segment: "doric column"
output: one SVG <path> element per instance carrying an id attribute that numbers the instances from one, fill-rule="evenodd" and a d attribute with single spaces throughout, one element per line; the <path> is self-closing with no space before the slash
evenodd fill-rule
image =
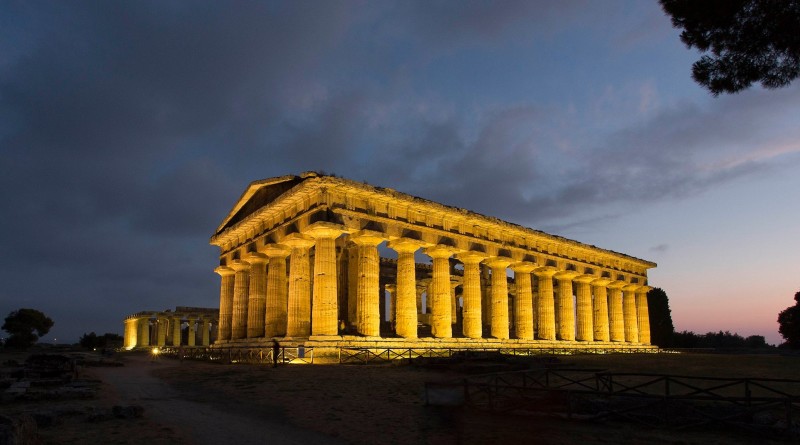
<path id="1" fill-rule="evenodd" d="M 591 341 L 594 339 L 593 332 L 592 295 L 590 282 L 596 279 L 591 275 L 581 275 L 573 279 L 576 285 L 576 320 L 577 324 L 576 335 L 576 340 L 581 341 Z"/>
<path id="2" fill-rule="evenodd" d="M 534 340 L 533 311 L 533 303 L 531 273 L 536 267 L 534 264 L 526 262 L 519 262 L 511 265 L 515 275 L 516 296 L 514 300 L 514 311 L 515 317 L 514 321 L 516 338 L 527 340 Z"/>
<path id="3" fill-rule="evenodd" d="M 338 335 L 338 294 L 337 290 L 338 280 L 337 273 L 335 240 L 342 233 L 342 229 L 335 224 L 323 222 L 317 222 L 307 228 L 305 234 L 315 239 L 314 272 L 312 303 L 312 335 Z"/>
<path id="4" fill-rule="evenodd" d="M 457 257 L 464 265 L 464 270 L 462 291 L 463 305 L 463 314 L 462 325 L 463 335 L 468 338 L 482 338 L 482 323 L 481 308 L 480 263 L 486 256 L 476 252 L 464 252 L 458 254 Z"/>
<path id="5" fill-rule="evenodd" d="M 609 312 L 609 322 L 610 340 L 613 342 L 622 342 L 625 340 L 624 331 L 624 321 L 622 303 L 622 289 L 627 283 L 623 281 L 613 281 L 607 285 L 608 290 Z"/>
<path id="6" fill-rule="evenodd" d="M 278 337 L 286 336 L 288 301 L 288 291 L 286 265 L 286 258 L 290 253 L 290 249 L 283 245 L 273 244 L 269 244 L 264 247 L 263 251 L 269 259 L 267 271 L 266 288 L 266 310 L 264 334 L 265 338 Z"/>
<path id="7" fill-rule="evenodd" d="M 416 301 L 421 298 L 421 292 L 417 294 L 415 263 L 414 254 L 420 247 L 420 243 L 410 239 L 399 239 L 388 243 L 388 247 L 394 250 L 398 253 L 396 280 L 396 315 L 395 326 L 396 334 L 404 338 L 417 338 L 418 311 L 422 308 Z"/>
<path id="8" fill-rule="evenodd" d="M 554 276 L 558 282 L 558 337 L 560 340 L 571 341 L 575 341 L 575 322 L 573 292 L 572 279 L 579 274 L 574 271 L 560 271 Z"/>
<path id="9" fill-rule="evenodd" d="M 172 320 L 172 346 L 180 346 L 181 342 L 181 317 L 174 317 Z"/>
<path id="10" fill-rule="evenodd" d="M 606 342 L 610 341 L 609 322 L 607 288 L 606 286 L 612 281 L 603 277 L 590 282 L 593 289 L 594 298 L 593 301 L 593 321 L 594 337 L 595 341 L 601 341 Z"/>
<path id="11" fill-rule="evenodd" d="M 536 269 L 532 272 L 537 276 L 538 293 L 537 304 L 538 338 L 546 340 L 556 340 L 554 302 L 553 287 L 552 282 L 553 276 L 559 271 L 552 266 L 545 266 Z"/>
<path id="12" fill-rule="evenodd" d="M 491 311 L 492 307 L 491 302 L 491 295 L 490 268 L 485 264 L 481 264 L 480 266 L 481 284 L 482 282 L 481 291 L 482 319 L 483 326 L 489 326 L 491 322 Z"/>
<path id="13" fill-rule="evenodd" d="M 124 344 L 124 349 L 130 349 L 134 348 L 137 344 L 137 329 L 138 325 L 137 320 L 132 318 L 125 319 Z"/>
<path id="14" fill-rule="evenodd" d="M 206 319 L 202 319 L 200 326 L 201 328 L 202 333 L 201 338 L 201 345 L 204 346 L 209 346 L 210 344 L 209 321 Z"/>
<path id="15" fill-rule="evenodd" d="M 358 271 L 357 306 L 358 332 L 363 335 L 376 337 L 380 336 L 380 307 L 379 256 L 377 247 L 383 240 L 380 233 L 367 230 L 363 230 L 354 234 L 349 238 L 357 245 L 358 257 Z"/>
<path id="16" fill-rule="evenodd" d="M 250 264 L 248 301 L 247 338 L 254 338 L 264 337 L 265 330 L 266 304 L 266 266 L 268 259 L 266 255 L 259 253 L 250 253 L 246 259 Z"/>
<path id="17" fill-rule="evenodd" d="M 354 245 L 346 247 L 348 260 L 347 265 L 347 304 L 348 324 L 358 331 L 358 259 L 358 246 Z"/>
<path id="18" fill-rule="evenodd" d="M 195 346 L 196 344 L 196 320 L 191 320 L 190 318 L 188 325 L 188 334 L 187 345 L 191 347 Z"/>
<path id="19" fill-rule="evenodd" d="M 137 331 L 138 333 L 138 337 L 137 346 L 146 347 L 150 345 L 150 322 L 149 318 L 142 318 L 138 320 L 138 327 Z"/>
<path id="20" fill-rule="evenodd" d="M 157 317 L 156 320 L 157 331 L 156 342 L 156 346 L 162 347 L 166 345 L 167 322 L 166 318 Z"/>
<path id="21" fill-rule="evenodd" d="M 450 285 L 451 305 L 451 324 L 457 324 L 457 310 L 458 306 L 456 293 L 456 289 L 460 284 L 460 283 L 451 279 Z"/>
<path id="22" fill-rule="evenodd" d="M 506 269 L 512 261 L 510 258 L 500 257 L 494 257 L 486 260 L 486 264 L 491 268 L 491 296 L 492 300 L 491 327 L 491 336 L 498 339 L 509 339 L 508 293 L 507 276 Z"/>
<path id="23" fill-rule="evenodd" d="M 248 262 L 236 260 L 232 262 L 231 267 L 235 272 L 234 279 L 233 306 L 231 328 L 231 339 L 241 339 L 246 337 L 247 307 L 247 301 L 249 290 L 249 274 L 250 266 Z"/>
<path id="24" fill-rule="evenodd" d="M 623 308 L 624 330 L 624 337 L 626 342 L 633 343 L 639 343 L 639 338 L 637 316 L 637 311 L 635 298 L 635 293 L 641 285 L 635 284 L 631 284 L 622 288 L 623 296 Z"/>
<path id="25" fill-rule="evenodd" d="M 392 327 L 394 327 L 396 322 L 397 296 L 397 286 L 394 284 L 386 284 L 384 287 L 389 294 L 390 301 L 389 318 Z"/>
<path id="26" fill-rule="evenodd" d="M 311 287 L 310 264 L 310 249 L 314 244 L 314 240 L 309 237 L 296 233 L 289 235 L 282 240 L 282 244 L 289 246 L 291 250 L 288 290 L 287 337 L 308 337 L 311 332 Z"/>
<path id="27" fill-rule="evenodd" d="M 645 285 L 640 287 L 636 292 L 636 301 L 637 317 L 639 338 L 639 342 L 647 345 L 651 344 L 649 316 L 647 294 L 653 288 Z"/>
<path id="28" fill-rule="evenodd" d="M 425 249 L 425 253 L 433 258 L 433 277 L 430 288 L 432 300 L 431 307 L 432 308 L 431 319 L 432 335 L 437 338 L 452 338 L 452 333 L 450 295 L 450 271 L 449 258 L 454 253 L 454 249 L 448 246 L 439 245 Z"/>
<path id="29" fill-rule="evenodd" d="M 233 305 L 234 289 L 234 270 L 228 267 L 220 266 L 214 270 L 221 276 L 219 320 L 218 331 L 218 340 L 231 340 L 231 332 Z"/>

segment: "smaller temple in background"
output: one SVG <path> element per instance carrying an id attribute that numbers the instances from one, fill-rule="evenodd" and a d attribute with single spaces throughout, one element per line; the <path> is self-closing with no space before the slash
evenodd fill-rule
<path id="1" fill-rule="evenodd" d="M 175 310 L 155 311 L 143 311 L 135 313 L 125 318 L 124 323 L 124 348 L 128 350 L 138 348 L 156 346 L 160 347 L 167 346 L 208 346 L 216 340 L 217 334 L 219 309 L 177 306 Z"/>

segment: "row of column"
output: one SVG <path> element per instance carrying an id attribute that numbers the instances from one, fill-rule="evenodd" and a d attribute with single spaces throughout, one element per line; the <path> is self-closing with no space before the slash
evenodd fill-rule
<path id="1" fill-rule="evenodd" d="M 532 340 L 536 338 L 546 340 L 611 341 L 649 344 L 649 320 L 646 296 L 649 287 L 587 275 L 500 257 L 489 258 L 478 252 L 458 252 L 452 247 L 440 245 L 423 249 L 433 259 L 433 274 L 429 294 L 432 336 L 440 338 L 451 338 L 454 315 L 449 260 L 453 255 L 464 264 L 463 295 L 463 336 L 470 338 L 482 338 L 482 323 L 480 263 L 486 264 L 492 271 L 489 312 L 492 338 L 510 339 L 507 277 L 506 270 L 510 266 L 515 273 L 517 295 L 514 300 L 515 338 Z M 338 302 L 335 240 L 342 231 L 325 223 L 317 223 L 304 233 L 290 234 L 278 245 L 268 245 L 263 249 L 215 270 L 221 277 L 219 340 L 282 336 L 338 335 Z M 380 336 L 380 309 L 379 256 L 377 246 L 384 240 L 379 232 L 361 231 L 349 237 L 357 246 L 356 289 L 354 324 L 359 333 L 366 336 Z M 393 309 L 397 336 L 416 339 L 418 325 L 416 283 L 414 254 L 423 244 L 413 239 L 400 239 L 387 243 L 398 255 Z M 315 247 L 313 289 L 310 273 L 310 248 Z M 534 306 L 532 276 L 537 280 L 537 298 Z M 573 306 L 573 281 L 576 287 L 576 307 Z M 558 282 L 558 292 L 554 295 L 553 278 Z M 290 260 L 287 284 L 287 256 Z"/>
<path id="2" fill-rule="evenodd" d="M 182 342 L 182 317 L 157 317 L 152 325 L 150 316 L 141 318 L 130 318 L 125 320 L 124 347 L 129 350 L 135 347 L 160 346 L 180 346 Z M 200 332 L 199 345 L 206 346 L 211 345 L 211 320 L 201 318 L 197 320 L 189 320 L 186 346 L 198 346 L 198 327 Z M 154 327 L 154 331 L 150 329 Z"/>

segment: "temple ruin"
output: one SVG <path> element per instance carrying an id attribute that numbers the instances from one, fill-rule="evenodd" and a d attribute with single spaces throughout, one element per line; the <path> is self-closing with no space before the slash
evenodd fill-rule
<path id="1" fill-rule="evenodd" d="M 647 271 L 657 264 L 644 260 L 387 189 L 332 176 L 308 172 L 251 182 L 209 241 L 220 248 L 220 263 L 215 270 L 221 277 L 218 335 L 214 347 L 263 347 L 278 338 L 282 345 L 313 347 L 359 347 L 412 348 L 417 346 L 462 349 L 502 348 L 621 349 L 651 349 L 647 299 Z"/>
<path id="2" fill-rule="evenodd" d="M 177 346 L 186 346 L 191 347 L 211 345 L 217 338 L 219 308 L 202 308 L 177 306 L 175 310 L 157 311 L 140 311 L 125 318 L 124 325 L 124 348 L 129 350 L 135 348 Z"/>

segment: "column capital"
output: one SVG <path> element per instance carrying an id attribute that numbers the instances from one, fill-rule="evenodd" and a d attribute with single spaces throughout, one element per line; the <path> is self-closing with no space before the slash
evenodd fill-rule
<path id="1" fill-rule="evenodd" d="M 607 278 L 596 278 L 590 282 L 591 285 L 596 286 L 607 286 L 610 282 L 611 284 L 612 280 Z"/>
<path id="2" fill-rule="evenodd" d="M 303 234 L 316 238 L 335 238 L 337 237 L 346 231 L 344 226 L 328 222 L 318 221 L 308 226 L 303 230 Z"/>
<path id="3" fill-rule="evenodd" d="M 492 268 L 506 268 L 515 261 L 511 258 L 500 256 L 493 256 L 495 257 L 490 257 L 485 260 L 485 264 Z"/>
<path id="4" fill-rule="evenodd" d="M 246 257 L 247 261 L 251 264 L 264 264 L 268 262 L 268 258 L 265 254 L 256 252 L 250 252 L 252 253 L 248 253 Z"/>
<path id="5" fill-rule="evenodd" d="M 511 269 L 515 271 L 515 273 L 529 273 L 534 271 L 538 267 L 534 263 L 528 262 L 515 262 L 510 265 Z"/>
<path id="6" fill-rule="evenodd" d="M 240 260 L 233 260 L 230 266 L 234 271 L 238 272 L 244 270 L 249 270 L 250 266 L 250 263 Z"/>
<path id="7" fill-rule="evenodd" d="M 638 294 L 640 293 L 647 294 L 650 290 L 654 289 L 650 286 L 648 285 L 645 285 L 641 286 L 634 292 Z"/>
<path id="8" fill-rule="evenodd" d="M 270 258 L 280 258 L 288 256 L 291 253 L 289 247 L 279 244 L 267 244 L 262 248 L 262 252 Z"/>
<path id="9" fill-rule="evenodd" d="M 557 272 L 554 276 L 556 279 L 561 280 L 571 280 L 575 277 L 579 275 L 579 273 L 575 271 L 572 271 L 562 270 Z"/>
<path id="10" fill-rule="evenodd" d="M 215 267 L 214 272 L 222 276 L 226 276 L 231 275 L 235 273 L 234 269 L 231 268 L 226 266 L 220 266 L 216 268 Z"/>
<path id="11" fill-rule="evenodd" d="M 453 280 L 451 278 L 450 285 L 451 289 L 454 289 L 463 284 L 459 281 Z"/>
<path id="12" fill-rule="evenodd" d="M 558 271 L 559 270 L 554 267 L 550 266 L 542 266 L 544 267 L 539 267 L 533 270 L 533 273 L 538 277 L 551 277 L 555 275 Z"/>
<path id="13" fill-rule="evenodd" d="M 386 284 L 385 286 L 385 290 L 391 292 L 395 292 L 397 289 L 397 285 L 395 284 Z"/>
<path id="14" fill-rule="evenodd" d="M 611 289 L 620 289 L 624 287 L 630 283 L 623 281 L 616 280 L 618 281 L 612 281 L 605 286 Z"/>
<path id="15" fill-rule="evenodd" d="M 385 235 L 379 232 L 370 230 L 361 230 L 352 234 L 351 234 L 349 239 L 353 242 L 358 245 L 369 246 L 376 246 L 383 242 Z"/>
<path id="16" fill-rule="evenodd" d="M 472 251 L 464 251 L 456 254 L 456 258 L 460 261 L 465 264 L 477 264 L 487 258 L 486 254 L 482 252 Z"/>
<path id="17" fill-rule="evenodd" d="M 641 286 L 637 284 L 629 284 L 625 286 L 622 289 L 627 292 L 631 292 L 635 293 Z"/>
<path id="18" fill-rule="evenodd" d="M 458 250 L 453 247 L 439 244 L 434 246 L 425 248 L 424 251 L 425 254 L 433 258 L 448 258 L 452 256 Z"/>
<path id="19" fill-rule="evenodd" d="M 397 238 L 387 243 L 387 247 L 392 249 L 399 253 L 413 253 L 426 245 L 427 244 L 422 241 L 410 238 Z"/>
<path id="20" fill-rule="evenodd" d="M 580 275 L 573 278 L 573 281 L 580 283 L 589 283 L 597 279 L 597 277 L 592 275 Z"/>
<path id="21" fill-rule="evenodd" d="M 308 248 L 312 247 L 315 243 L 314 238 L 298 233 L 293 233 L 288 235 L 281 240 L 281 244 L 285 245 L 291 248 Z"/>

